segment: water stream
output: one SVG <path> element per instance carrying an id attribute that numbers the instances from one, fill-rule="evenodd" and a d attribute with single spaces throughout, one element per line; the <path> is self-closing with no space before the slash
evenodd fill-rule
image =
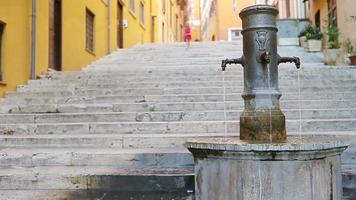
<path id="1" fill-rule="evenodd" d="M 222 78 L 223 94 L 223 105 L 224 121 L 224 132 L 226 138 L 227 135 L 227 120 L 226 105 L 226 93 L 225 78 L 225 71 L 222 71 Z"/>
<path id="2" fill-rule="evenodd" d="M 298 89 L 298 93 L 299 97 L 298 96 L 299 108 L 299 137 L 301 140 L 302 136 L 302 104 L 301 100 L 302 102 L 301 93 L 301 87 L 300 74 L 300 70 L 302 69 L 298 69 L 297 72 Z"/>
<path id="3" fill-rule="evenodd" d="M 263 194 L 262 179 L 261 166 L 261 162 L 260 160 L 258 167 L 259 181 L 259 200 L 263 200 Z"/>
<path id="4" fill-rule="evenodd" d="M 270 143 L 273 143 L 272 126 L 272 107 L 273 103 L 271 92 L 271 83 L 270 70 L 270 66 L 268 63 L 267 68 L 267 75 L 268 87 L 269 91 L 268 91 L 270 103 L 271 104 L 269 108 L 269 123 L 270 139 Z"/>

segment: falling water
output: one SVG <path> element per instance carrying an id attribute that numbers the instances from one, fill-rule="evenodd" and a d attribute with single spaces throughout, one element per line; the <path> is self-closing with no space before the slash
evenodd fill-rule
<path id="1" fill-rule="evenodd" d="M 225 78 L 225 71 L 222 71 L 222 78 L 223 94 L 223 103 L 224 101 L 223 105 L 224 121 L 224 132 L 226 138 L 227 132 L 227 121 L 226 106 L 226 93 Z"/>
<path id="2" fill-rule="evenodd" d="M 269 100 L 272 101 L 272 100 L 271 91 L 271 83 L 270 70 L 270 66 L 268 63 L 267 68 L 267 76 L 268 86 L 269 92 L 268 90 L 269 96 Z M 272 109 L 270 105 L 269 112 L 269 123 L 270 139 L 270 143 L 274 142 L 273 141 L 272 130 Z M 273 104 L 271 101 L 271 105 L 273 105 Z"/>
<path id="3" fill-rule="evenodd" d="M 298 91 L 299 99 L 298 98 L 299 104 L 299 137 L 301 140 L 302 134 L 302 105 L 301 100 L 302 102 L 301 95 L 301 90 L 300 75 L 300 69 L 297 70 L 298 87 Z"/>
<path id="4" fill-rule="evenodd" d="M 259 181 L 259 200 L 263 200 L 263 196 L 262 194 L 263 190 L 262 183 L 262 179 L 261 166 L 261 162 L 260 160 L 258 167 Z"/>

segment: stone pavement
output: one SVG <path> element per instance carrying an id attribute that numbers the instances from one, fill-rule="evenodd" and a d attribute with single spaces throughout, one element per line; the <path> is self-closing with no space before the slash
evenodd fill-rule
<path id="1" fill-rule="evenodd" d="M 7 199 L 12 194 L 19 194 L 12 199 L 46 199 L 50 195 L 54 195 L 52 199 L 73 199 L 73 193 L 86 193 L 78 199 L 90 199 L 110 192 L 172 193 L 181 194 L 194 188 L 192 155 L 182 146 L 187 138 L 238 136 L 239 115 L 243 109 L 243 101 L 241 95 L 243 88 L 243 75 L 241 66 L 232 66 L 228 68 L 223 79 L 220 65 L 221 59 L 241 56 L 242 45 L 239 41 L 234 43 L 220 42 L 193 43 L 189 50 L 185 50 L 185 45 L 180 43 L 168 45 L 141 45 L 131 49 L 119 50 L 89 65 L 80 72 L 50 72 L 44 75 L 38 80 L 29 81 L 27 85 L 19 86 L 16 92 L 9 92 L 0 104 L 0 199 Z M 310 135 L 332 135 L 336 138 L 356 145 L 356 68 L 348 66 L 323 66 L 321 53 L 307 53 L 300 47 L 279 47 L 279 53 L 283 56 L 299 56 L 302 61 L 299 83 L 297 70 L 290 64 L 280 65 L 281 108 L 286 113 L 288 135 Z M 342 155 L 344 191 L 351 195 L 356 193 L 356 146 L 352 146 Z"/>

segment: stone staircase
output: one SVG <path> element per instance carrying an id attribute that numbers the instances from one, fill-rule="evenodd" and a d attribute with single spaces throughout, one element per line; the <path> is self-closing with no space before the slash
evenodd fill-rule
<path id="1" fill-rule="evenodd" d="M 159 199 L 157 195 L 178 199 L 187 196 L 186 191 L 194 189 L 193 158 L 183 145 L 186 138 L 238 136 L 239 116 L 243 108 L 241 93 L 243 89 L 243 79 L 242 68 L 238 66 L 230 66 L 223 77 L 220 67 L 220 60 L 241 56 L 242 46 L 240 41 L 234 43 L 220 42 L 193 43 L 190 49 L 186 50 L 184 44 L 160 45 L 142 45 L 131 49 L 119 50 L 91 64 L 79 72 L 49 72 L 37 80 L 29 81 L 27 85 L 19 86 L 17 92 L 9 92 L 0 104 L 0 199 L 105 199 L 129 199 L 134 194 L 142 193 L 146 195 L 146 199 Z M 322 65 L 322 54 L 307 54 L 302 48 L 292 47 L 279 47 L 279 53 L 283 56 L 299 56 L 303 63 L 299 75 L 293 65 L 286 64 L 280 66 L 281 109 L 286 113 L 288 135 L 308 134 L 313 135 L 332 135 L 336 138 L 356 145 L 356 68 L 345 66 L 339 67 Z M 352 146 L 343 155 L 343 183 L 345 194 L 355 198 L 356 147 Z"/>

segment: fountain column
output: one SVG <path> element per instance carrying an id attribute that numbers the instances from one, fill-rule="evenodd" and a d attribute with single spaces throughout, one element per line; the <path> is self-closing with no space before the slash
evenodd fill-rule
<path id="1" fill-rule="evenodd" d="M 222 67 L 224 71 L 227 64 L 241 64 L 244 68 L 244 87 L 243 98 L 245 102 L 245 107 L 240 119 L 240 137 L 224 138 L 207 138 L 191 139 L 186 142 L 186 146 L 193 155 L 195 163 L 195 178 L 196 200 L 342 200 L 341 167 L 340 155 L 348 146 L 329 137 L 316 136 L 294 137 L 286 137 L 285 118 L 279 106 L 279 99 L 281 95 L 278 88 L 278 64 L 284 62 L 294 62 L 299 69 L 299 58 L 293 57 L 281 57 L 277 54 L 276 17 L 279 11 L 271 5 L 255 5 L 242 10 L 240 14 L 243 24 L 243 49 L 244 55 L 240 58 L 223 60 Z"/>
<path id="2" fill-rule="evenodd" d="M 279 90 L 278 75 L 278 65 L 283 62 L 295 62 L 298 69 L 300 65 L 299 57 L 280 57 L 277 52 L 277 36 L 276 17 L 278 14 L 278 10 L 272 6 L 262 5 L 244 8 L 239 15 L 242 20 L 243 50 L 243 57 L 236 59 L 229 59 L 223 60 L 222 65 L 224 71 L 227 64 L 241 64 L 244 69 L 244 90 L 242 95 L 245 105 L 244 110 L 240 117 L 240 138 L 243 140 L 266 142 L 281 142 L 286 140 L 286 132 L 285 117 L 280 108 L 279 101 L 281 94 Z"/>

